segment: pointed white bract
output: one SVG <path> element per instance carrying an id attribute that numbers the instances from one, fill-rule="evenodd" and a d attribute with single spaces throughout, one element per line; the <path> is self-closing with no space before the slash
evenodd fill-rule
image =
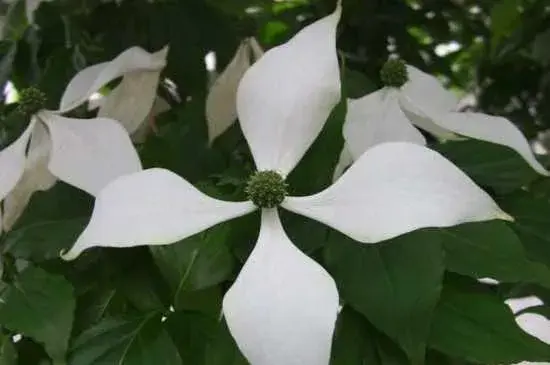
<path id="1" fill-rule="evenodd" d="M 459 104 L 459 100 L 454 93 L 446 89 L 437 78 L 424 72 L 413 66 L 406 65 L 409 80 L 401 89 L 399 93 L 402 101 L 410 100 L 412 103 L 411 108 L 404 108 L 404 111 L 412 113 L 411 117 L 417 114 L 420 118 L 410 118 L 419 128 L 421 128 L 441 138 L 447 138 L 453 135 L 451 132 L 432 122 L 428 119 L 424 120 L 421 115 L 425 112 L 441 112 L 456 111 Z"/>
<path id="2" fill-rule="evenodd" d="M 238 86 L 245 73 L 250 67 L 253 61 L 252 55 L 251 38 L 242 41 L 237 50 L 233 58 L 225 69 L 215 81 L 209 91 L 206 101 L 206 113 L 209 141 L 211 143 L 231 126 L 237 118 L 237 114 L 236 103 Z M 257 47 L 257 41 L 254 40 Z"/>
<path id="3" fill-rule="evenodd" d="M 92 217 L 87 227 L 75 244 L 62 258 L 69 260 L 76 257 L 87 248 L 96 246 L 113 247 L 130 247 L 142 245 L 160 245 L 172 243 L 183 239 L 221 222 L 243 215 L 255 210 L 255 206 L 249 202 L 226 202 L 211 198 L 202 193 L 176 174 L 163 169 L 154 168 L 121 177 L 111 183 L 97 196 Z"/>
<path id="4" fill-rule="evenodd" d="M 467 176 L 451 163 L 436 152 L 415 144 L 397 142 L 381 144 L 368 150 L 332 186 L 317 194 L 305 197 L 289 197 L 281 204 L 284 208 L 324 223 L 361 242 L 373 243 L 388 239 L 420 228 L 431 227 L 445 227 L 463 223 L 488 220 L 506 217 L 489 195 L 473 183 Z"/>
<path id="5" fill-rule="evenodd" d="M 24 172 L 26 159 L 26 151 L 36 120 L 33 119 L 26 129 L 17 140 L 0 152 L 0 201 L 4 199 L 9 192 L 10 192 L 20 179 Z"/>
<path id="6" fill-rule="evenodd" d="M 458 134 L 469 137 L 479 139 L 508 147 L 514 150 L 529 163 L 534 170 L 543 175 L 548 175 L 548 171 L 537 161 L 528 142 L 520 131 L 513 123 L 502 117 L 493 116 L 481 113 L 465 112 L 450 112 L 438 115 L 433 114 L 433 120 L 446 129 Z"/>
<path id="7" fill-rule="evenodd" d="M 514 150 L 526 160 L 534 170 L 543 175 L 549 175 L 548 171 L 537 161 L 526 139 L 515 125 L 505 118 L 478 113 L 457 112 L 458 100 L 454 94 L 443 87 L 438 79 L 411 66 L 407 66 L 409 81 L 399 89 L 386 87 L 374 93 L 357 100 L 350 101 L 351 112 L 346 119 L 344 130 L 344 138 L 355 160 L 359 154 L 376 144 L 391 141 L 406 141 L 417 143 L 421 141 L 419 135 L 412 132 L 413 125 L 443 139 L 450 139 L 459 135 L 503 145 Z M 381 98 L 384 94 L 386 99 Z"/>
<path id="8" fill-rule="evenodd" d="M 383 88 L 383 89 L 367 95 L 359 99 L 352 99 L 348 100 L 348 108 L 343 130 L 343 134 L 351 154 L 354 160 L 358 159 L 367 149 L 375 145 L 386 142 L 409 142 L 421 145 L 425 145 L 426 141 L 422 134 L 413 126 L 404 114 L 399 107 L 399 91 L 394 88 Z"/>
<path id="9" fill-rule="evenodd" d="M 16 185 L 6 197 L 3 202 L 4 209 L 4 213 L 2 221 L 5 229 L 9 231 L 23 212 L 34 192 L 48 190 L 54 185 L 57 179 L 48 169 L 48 164 L 51 148 L 51 141 L 44 125 L 36 123 L 33 129 L 28 148 L 27 158 L 25 162 L 25 171 Z"/>
<path id="10" fill-rule="evenodd" d="M 339 159 L 333 173 L 333 176 L 332 181 L 334 181 L 339 178 L 352 163 L 353 163 L 354 159 L 352 155 L 351 154 L 349 146 L 348 146 L 345 142 L 340 154 Z"/>
<path id="11" fill-rule="evenodd" d="M 105 117 L 118 120 L 132 136 L 147 120 L 150 116 L 157 96 L 157 89 L 160 77 L 163 67 L 158 67 L 154 70 L 142 69 L 136 67 L 125 73 L 120 84 L 107 95 L 98 112 L 98 117 Z M 150 67 L 158 66 L 165 63 L 166 58 L 168 51 L 168 46 L 155 53 L 151 54 L 150 59 Z"/>
<path id="12" fill-rule="evenodd" d="M 285 233 L 275 209 L 262 210 L 261 230 L 255 247 L 235 282 L 226 294 L 223 303 L 223 310 L 228 326 L 240 349 L 252 365 L 274 365 L 278 364 L 297 365 L 320 365 L 329 363 L 331 342 L 339 305 L 338 294 L 334 281 L 324 269 L 294 246 Z"/>
<path id="13" fill-rule="evenodd" d="M 120 124 L 113 120 L 105 118 L 83 119 L 68 118 L 46 112 L 40 112 L 38 117 L 47 125 L 52 145 L 52 149 L 48 167 L 51 172 L 60 179 L 92 195 L 96 194 L 109 182 L 120 176 L 141 170 L 141 163 L 128 136 L 126 131 Z"/>
<path id="14" fill-rule="evenodd" d="M 105 117 L 119 121 L 125 128 L 129 134 L 133 134 L 144 124 L 152 109 L 156 98 L 158 85 L 160 76 L 160 71 L 135 71 L 129 73 L 124 76 L 120 84 L 106 96 L 98 112 L 98 117 Z"/>
<path id="15" fill-rule="evenodd" d="M 111 61 L 98 64 L 85 68 L 73 77 L 65 90 L 60 103 L 59 112 L 65 112 L 70 110 L 81 104 L 89 99 L 91 95 L 99 90 L 108 83 L 116 79 L 129 73 L 141 71 L 153 71 L 158 72 L 162 70 L 166 63 L 166 55 L 169 49 L 166 47 L 155 53 L 150 53 L 138 47 L 131 47 Z"/>
<path id="16" fill-rule="evenodd" d="M 340 82 L 338 61 L 336 51 L 336 29 L 340 16 L 341 10 L 339 5 L 337 10 L 332 14 L 303 29 L 288 42 L 270 50 L 245 74 L 239 86 L 237 96 L 237 108 L 241 127 L 249 145 L 258 170 L 276 170 L 286 176 L 295 166 L 318 135 L 330 113 L 340 98 Z"/>

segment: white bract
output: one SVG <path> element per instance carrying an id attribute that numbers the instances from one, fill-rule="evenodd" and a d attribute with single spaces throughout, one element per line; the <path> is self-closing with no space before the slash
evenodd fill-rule
<path id="1" fill-rule="evenodd" d="M 99 63 L 86 68 L 77 73 L 69 83 L 61 101 L 60 109 L 67 110 L 88 100 L 108 83 L 122 76 L 121 82 L 105 96 L 100 99 L 98 116 L 111 118 L 120 122 L 131 135 L 135 134 L 148 120 L 157 100 L 157 89 L 161 72 L 165 66 L 168 46 L 154 53 L 150 53 L 138 47 L 131 47 L 123 52 L 114 59 L 108 62 Z"/>
<path id="2" fill-rule="evenodd" d="M 338 166 L 335 173 L 335 177 L 348 165 L 370 147 L 380 143 L 394 141 L 404 141 L 422 145 L 426 145 L 426 140 L 416 128 L 417 127 L 443 139 L 458 135 L 474 138 L 509 147 L 519 153 L 539 174 L 548 175 L 548 171 L 536 160 L 528 142 L 516 126 L 505 118 L 479 113 L 458 111 L 458 100 L 453 93 L 445 89 L 436 78 L 412 66 L 406 65 L 408 80 L 402 87 L 385 87 L 361 98 L 348 100 L 348 112 L 344 126 L 343 132 L 346 143 Z"/>
<path id="3" fill-rule="evenodd" d="M 3 201 L 2 229 L 9 230 L 23 212 L 33 193 L 51 188 L 58 179 L 94 195 L 110 181 L 122 175 L 141 170 L 141 162 L 127 134 L 137 131 L 148 115 L 153 105 L 160 73 L 165 64 L 167 47 L 152 55 L 139 47 L 131 47 L 113 60 L 88 67 L 77 73 L 69 83 L 62 97 L 58 111 L 41 110 L 34 114 L 28 127 L 16 141 L 0 152 L 0 201 Z M 91 95 L 109 82 L 122 76 L 122 81 L 107 97 L 99 111 L 97 118 L 89 119 L 66 118 L 61 115 L 88 101 Z"/>
<path id="4" fill-rule="evenodd" d="M 376 243 L 422 227 L 449 226 L 465 222 L 507 218 L 491 198 L 457 168 L 437 153 L 423 147 L 408 143 L 386 143 L 369 150 L 331 187 L 312 196 L 300 197 L 281 197 L 281 207 L 319 221 L 361 242 Z M 278 207 L 261 208 L 261 225 L 257 244 L 223 301 L 223 312 L 231 332 L 242 352 L 252 365 L 325 365 L 329 363 L 331 342 L 339 305 L 338 293 L 333 279 L 322 267 L 295 247 L 286 234 L 279 219 Z M 327 118 L 340 98 L 340 78 L 336 47 L 336 29 L 341 10 L 339 6 L 334 13 L 306 27 L 285 44 L 270 50 L 247 71 L 240 83 L 237 95 L 237 106 L 239 121 L 259 172 L 281 177 L 288 176 L 320 132 Z M 163 245 L 176 242 L 217 224 L 259 209 L 251 202 L 226 202 L 209 197 L 172 172 L 162 169 L 150 169 L 116 179 L 98 195 L 90 222 L 75 244 L 63 257 L 71 260 L 90 247 L 128 247 L 142 245 Z"/>
<path id="5" fill-rule="evenodd" d="M 3 228 L 9 230 L 23 211 L 35 191 L 46 190 L 52 187 L 58 179 L 94 195 L 100 191 L 108 182 L 122 175 L 142 170 L 140 160 L 125 130 L 117 121 L 106 118 L 79 119 L 64 117 L 53 111 L 41 110 L 32 116 L 31 122 L 21 136 L 10 145 L 0 152 L 0 201 L 4 200 Z"/>
<path id="6" fill-rule="evenodd" d="M 525 297 L 523 298 L 516 298 L 507 300 L 506 303 L 516 315 L 516 321 L 521 328 L 527 333 L 550 345 L 550 319 L 540 314 L 528 312 L 524 310 L 543 305 L 545 304 L 537 297 Z M 548 362 L 521 362 L 516 365 L 550 365 Z"/>
<path id="7" fill-rule="evenodd" d="M 142 122 L 138 123 L 139 125 L 137 129 L 131 133 L 131 139 L 136 143 L 144 143 L 151 131 L 156 132 L 156 125 L 155 120 L 157 116 L 171 109 L 171 105 L 163 98 L 157 95 L 149 112 Z M 88 103 L 88 110 L 91 111 L 102 107 L 107 101 L 108 97 L 98 93 L 97 94 L 93 94 Z"/>
<path id="8" fill-rule="evenodd" d="M 208 93 L 206 101 L 206 113 L 209 141 L 211 143 L 234 123 L 237 118 L 237 111 L 236 102 L 238 85 L 246 72 L 251 66 L 256 61 L 261 58 L 264 52 L 255 38 L 251 37 L 242 41 L 237 50 L 233 58 L 222 73 L 215 81 Z"/>

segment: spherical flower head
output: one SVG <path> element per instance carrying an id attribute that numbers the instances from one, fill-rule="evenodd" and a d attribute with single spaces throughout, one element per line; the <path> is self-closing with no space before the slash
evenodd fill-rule
<path id="1" fill-rule="evenodd" d="M 265 171 L 259 171 L 250 176 L 245 191 L 249 199 L 257 206 L 261 208 L 272 208 L 280 205 L 283 201 L 287 194 L 287 184 L 282 176 L 274 170 L 267 170 Z"/>
<path id="2" fill-rule="evenodd" d="M 399 59 L 389 59 L 383 66 L 380 72 L 381 79 L 384 85 L 388 87 L 396 87 L 398 88 L 404 85 L 408 80 L 408 74 L 405 63 Z"/>
<path id="3" fill-rule="evenodd" d="M 46 96 L 43 92 L 38 89 L 34 87 L 30 87 L 25 89 L 20 92 L 20 99 L 19 104 L 17 107 L 17 112 L 27 115 L 32 115 L 42 109 L 47 101 Z"/>

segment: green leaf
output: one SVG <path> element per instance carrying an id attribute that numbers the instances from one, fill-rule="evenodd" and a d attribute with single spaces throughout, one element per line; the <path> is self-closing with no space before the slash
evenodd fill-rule
<path id="1" fill-rule="evenodd" d="M 333 233 L 326 247 L 326 260 L 343 298 L 352 307 L 361 313 L 380 330 L 398 342 L 408 355 L 414 365 L 423 362 L 426 343 L 433 311 L 438 301 L 444 269 L 444 259 L 438 233 L 426 231 L 417 231 L 376 245 L 367 245 L 356 242 L 340 234 Z"/>
<path id="2" fill-rule="evenodd" d="M 3 253 L 9 253 L 17 258 L 29 259 L 36 262 L 46 260 L 57 258 L 62 250 L 66 249 L 72 246 L 88 222 L 88 219 L 80 218 L 75 219 L 54 221 L 43 221 L 38 223 L 27 225 L 9 232 L 3 237 Z"/>
<path id="3" fill-rule="evenodd" d="M 524 0 L 501 0 L 492 7 L 490 16 L 491 44 L 491 50 L 494 57 L 498 47 L 503 39 L 512 34 L 515 28 L 520 21 L 521 17 L 521 13 L 519 11 L 519 6 L 523 4 Z"/>
<path id="4" fill-rule="evenodd" d="M 25 9 L 26 9 L 26 1 L 22 0 L 17 0 L 11 3 L 7 13 L 3 31 L 4 37 L 6 39 L 16 41 L 20 39 L 23 35 L 28 26 Z"/>
<path id="5" fill-rule="evenodd" d="M 543 196 L 539 197 L 527 192 L 523 191 L 509 196 L 499 202 L 503 209 L 515 219 L 510 225 L 520 238 L 524 246 L 527 251 L 528 257 L 532 260 L 540 262 L 550 268 L 550 200 Z"/>
<path id="6" fill-rule="evenodd" d="M 92 211 L 93 205 L 93 198 L 85 192 L 60 181 L 58 181 L 51 189 L 34 193 L 22 216 L 18 220 L 13 229 L 16 229 L 37 223 L 56 221 L 63 221 L 72 220 L 78 217 L 89 217 Z"/>
<path id="7" fill-rule="evenodd" d="M 117 288 L 94 288 L 79 296 L 79 300 L 75 317 L 74 332 L 79 333 L 93 325 L 108 317 L 115 317 L 130 312 L 128 306 L 127 299 Z"/>
<path id="8" fill-rule="evenodd" d="M 517 314 L 517 315 L 525 313 L 529 313 L 538 314 L 542 316 L 547 318 L 549 322 L 550 320 L 550 306 L 546 305 L 538 305 L 538 306 L 527 308 L 515 314 Z"/>
<path id="9" fill-rule="evenodd" d="M 166 322 L 167 330 L 177 347 L 184 364 L 202 364 L 206 355 L 206 351 L 209 343 L 213 340 L 220 324 L 217 318 L 205 315 L 201 313 L 185 311 L 178 311 L 180 312 L 171 313 Z"/>
<path id="10" fill-rule="evenodd" d="M 0 322 L 12 331 L 21 333 L 45 345 L 45 349 L 54 361 L 64 363 L 65 356 L 72 327 L 75 307 L 75 300 L 73 296 L 73 288 L 63 277 L 50 274 L 43 270 L 35 267 L 29 267 L 21 273 L 14 283 L 3 293 L 0 308 Z"/>
<path id="11" fill-rule="evenodd" d="M 271 2 L 268 0 L 235 0 L 230 2 L 211 0 L 206 0 L 206 3 L 219 9 L 229 14 L 236 15 L 242 15 L 247 8 L 254 7 L 263 7 L 271 5 Z"/>
<path id="12" fill-rule="evenodd" d="M 204 361 L 204 365 L 250 365 L 238 348 L 228 329 L 226 322 L 224 321 L 219 324 L 214 340 L 208 345 Z"/>
<path id="13" fill-rule="evenodd" d="M 480 185 L 489 187 L 500 193 L 507 193 L 519 189 L 533 181 L 537 176 L 536 172 L 514 151 L 506 147 L 482 141 L 474 140 L 448 142 L 437 145 L 433 147 L 460 168 L 469 176 Z"/>
<path id="14" fill-rule="evenodd" d="M 131 320 L 115 319 L 107 319 L 86 331 L 76 338 L 70 351 L 69 364 L 74 365 L 138 365 L 159 364 L 182 365 L 182 361 L 177 349 L 161 321 L 161 314 L 155 313 Z"/>
<path id="15" fill-rule="evenodd" d="M 364 96 L 369 93 L 375 91 L 378 86 L 363 73 L 346 67 L 344 74 L 344 79 L 342 82 L 346 89 L 346 96 L 350 98 L 359 98 Z"/>
<path id="16" fill-rule="evenodd" d="M 9 336 L 0 337 L 0 365 L 17 365 L 17 354 Z"/>
<path id="17" fill-rule="evenodd" d="M 374 328 L 365 318 L 348 306 L 344 306 L 344 308 L 340 311 L 334 337 L 331 355 L 331 365 L 409 365 L 410 363 L 407 359 L 404 353 L 397 344 L 393 342 Z"/>
<path id="18" fill-rule="evenodd" d="M 78 70 L 75 69 L 73 61 L 74 48 L 68 49 L 62 48 L 64 49 L 57 49 L 49 54 L 49 56 L 45 62 L 44 71 L 40 78 L 38 88 L 47 95 L 47 108 L 57 109 L 62 95 L 68 83 Z"/>
<path id="19" fill-rule="evenodd" d="M 550 361 L 550 346 L 531 336 L 522 331 L 516 323 L 511 310 L 505 305 L 503 300 L 474 283 L 469 286 L 455 284 L 449 281 L 442 292 L 440 301 L 435 312 L 430 337 L 430 346 L 444 353 L 478 363 L 487 364 L 509 364 L 524 361 Z"/>
<path id="20" fill-rule="evenodd" d="M 376 345 L 366 324 L 366 320 L 351 309 L 345 307 L 339 314 L 332 347 L 331 358 L 330 365 L 361 365 L 365 364 L 374 365 L 382 365 L 378 359 Z"/>
<path id="21" fill-rule="evenodd" d="M 226 243 L 229 227 L 222 224 L 174 244 L 162 246 L 151 246 L 150 249 L 157 265 L 174 292 L 174 306 L 179 309 L 179 302 L 186 291 L 193 291 L 208 288 L 226 280 L 231 276 L 234 265 L 234 259 Z"/>
<path id="22" fill-rule="evenodd" d="M 550 49 L 547 44 L 550 44 L 550 29 L 547 30 L 538 34 L 533 42 L 532 47 L 532 57 L 536 60 L 543 65 L 548 65 L 550 62 Z"/>
<path id="23" fill-rule="evenodd" d="M 497 221 L 478 223 L 472 223 L 454 227 L 440 229 L 443 244 L 446 254 L 445 262 L 448 270 L 478 279 L 488 277 L 495 279 L 501 282 L 534 282 L 550 288 L 550 269 L 529 260 L 519 238 L 505 223 Z"/>

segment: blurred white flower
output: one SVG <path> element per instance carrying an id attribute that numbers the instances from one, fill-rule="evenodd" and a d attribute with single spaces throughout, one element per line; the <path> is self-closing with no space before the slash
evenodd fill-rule
<path id="1" fill-rule="evenodd" d="M 3 203 L 2 227 L 8 231 L 23 212 L 33 193 L 51 188 L 58 179 L 94 195 L 109 182 L 119 176 L 141 170 L 140 160 L 129 138 L 128 133 L 140 134 L 139 130 L 151 111 L 155 99 L 159 75 L 165 64 L 167 47 L 152 55 L 139 47 L 131 47 L 113 60 L 88 67 L 76 74 L 66 87 L 58 110 L 35 110 L 27 128 L 17 140 L 0 152 L 0 199 Z M 91 95 L 109 82 L 122 76 L 122 81 L 106 98 L 98 113 L 98 118 L 80 119 L 62 117 L 65 113 L 88 101 Z M 44 97 L 36 90 L 21 96 L 21 103 L 35 102 Z"/>
<path id="2" fill-rule="evenodd" d="M 65 109 L 92 99 L 92 106 L 99 107 L 98 116 L 111 118 L 117 120 L 125 127 L 129 134 L 133 134 L 149 120 L 157 97 L 157 90 L 161 73 L 166 64 L 166 58 L 168 51 L 168 46 L 154 53 L 150 53 L 138 47 L 132 47 L 123 52 L 113 60 L 90 66 L 77 73 L 70 82 L 61 100 L 61 109 Z M 121 82 L 104 96 L 98 92 L 103 86 L 122 76 Z M 166 109 L 166 102 L 157 101 L 156 106 L 158 112 Z"/>
<path id="3" fill-rule="evenodd" d="M 443 87 L 438 79 L 398 60 L 393 59 L 388 61 L 382 70 L 382 78 L 387 86 L 360 99 L 348 99 L 348 112 L 343 130 L 345 145 L 335 176 L 370 147 L 380 143 L 394 141 L 404 141 L 422 145 L 426 145 L 426 140 L 416 127 L 426 131 L 442 139 L 454 138 L 458 135 L 474 138 L 509 147 L 521 155 L 534 170 L 543 175 L 549 175 L 548 171 L 537 161 L 528 142 L 517 127 L 505 118 L 479 113 L 458 111 L 459 100 L 454 94 Z"/>
<path id="4" fill-rule="evenodd" d="M 236 99 L 238 86 L 243 76 L 253 63 L 262 57 L 263 51 L 255 38 L 251 37 L 242 41 L 233 58 L 222 73 L 214 82 L 209 91 L 206 101 L 206 113 L 209 141 L 211 143 L 220 135 L 230 127 L 237 120 L 237 112 Z"/>

